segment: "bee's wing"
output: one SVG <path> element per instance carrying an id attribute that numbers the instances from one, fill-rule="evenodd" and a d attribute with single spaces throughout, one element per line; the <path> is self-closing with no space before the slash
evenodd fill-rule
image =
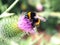
<path id="1" fill-rule="evenodd" d="M 38 17 L 41 21 L 46 22 L 46 19 L 43 17 L 40 16 Z"/>
<path id="2" fill-rule="evenodd" d="M 41 21 L 46 22 L 46 19 L 44 17 L 36 15 L 35 19 L 36 18 L 39 18 Z"/>

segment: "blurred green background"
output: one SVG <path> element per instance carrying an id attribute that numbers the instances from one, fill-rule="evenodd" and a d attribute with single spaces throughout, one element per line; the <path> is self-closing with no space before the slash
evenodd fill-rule
<path id="1" fill-rule="evenodd" d="M 20 31 L 20 29 L 17 27 L 17 23 L 18 23 L 18 17 L 19 17 L 19 15 L 21 15 L 22 12 L 34 11 L 36 12 L 42 16 L 46 18 L 46 22 L 43 22 L 41 21 L 41 24 L 37 27 L 38 30 L 37 31 L 38 31 L 38 34 L 40 31 L 46 32 L 47 34 L 51 34 L 52 35 L 56 34 L 56 33 L 60 32 L 60 0 L 18 0 L 18 1 L 15 5 L 11 10 L 7 11 L 7 14 L 6 13 L 4 13 L 9 8 L 10 5 L 12 5 L 12 4 L 14 1 L 17 1 L 17 0 L 0 0 L 0 45 L 33 45 L 34 44 L 34 41 L 37 41 L 35 39 L 32 44 L 30 44 L 32 41 L 31 41 L 31 37 L 30 36 L 28 36 L 29 38 L 26 39 L 25 41 L 24 39 L 22 38 L 26 33 L 24 33 L 24 32 Z M 37 5 L 39 6 L 39 5 L 42 5 L 43 9 L 42 10 L 39 10 L 36 8 L 37 7 Z M 4 17 L 4 16 L 1 18 L 1 15 L 11 15 L 11 13 L 14 13 L 14 14 L 12 14 L 13 16 Z M 43 43 L 42 45 L 44 45 Z M 10 13 L 8 14 L 8 13 Z M 38 8 L 39 8 L 39 7 Z M 4 13 L 4 14 L 3 13 Z M 44 41 L 43 41 L 44 42 Z M 47 44 L 46 45 L 47 45 Z M 51 45 L 52 45 L 52 44 Z"/>

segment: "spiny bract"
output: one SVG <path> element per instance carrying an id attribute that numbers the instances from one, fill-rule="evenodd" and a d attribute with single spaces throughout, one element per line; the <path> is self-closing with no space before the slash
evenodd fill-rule
<path id="1" fill-rule="evenodd" d="M 17 24 L 19 16 L 14 15 L 16 16 L 7 17 L 0 20 L 0 35 L 6 37 L 13 37 L 17 35 L 18 33 L 22 33 L 18 27 Z"/>

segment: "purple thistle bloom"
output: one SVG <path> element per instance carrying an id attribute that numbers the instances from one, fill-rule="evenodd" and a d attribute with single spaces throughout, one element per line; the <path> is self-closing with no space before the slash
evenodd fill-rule
<path id="1" fill-rule="evenodd" d="M 43 10 L 43 6 L 41 4 L 37 4 L 36 7 L 36 8 L 38 11 L 42 11 Z"/>
<path id="2" fill-rule="evenodd" d="M 28 33 L 29 32 L 30 33 L 34 33 L 33 26 L 32 28 L 31 21 L 29 19 L 25 18 L 26 17 L 22 15 L 22 16 L 19 17 L 18 24 L 19 29 L 20 29 Z"/>

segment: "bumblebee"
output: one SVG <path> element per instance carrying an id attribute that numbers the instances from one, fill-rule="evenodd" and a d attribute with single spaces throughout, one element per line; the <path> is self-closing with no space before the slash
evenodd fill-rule
<path id="1" fill-rule="evenodd" d="M 34 18 L 36 17 L 36 13 L 34 12 L 28 12 L 26 16 L 32 23 L 32 26 L 35 27 L 35 26 L 40 24 L 40 19 L 38 18 Z"/>

